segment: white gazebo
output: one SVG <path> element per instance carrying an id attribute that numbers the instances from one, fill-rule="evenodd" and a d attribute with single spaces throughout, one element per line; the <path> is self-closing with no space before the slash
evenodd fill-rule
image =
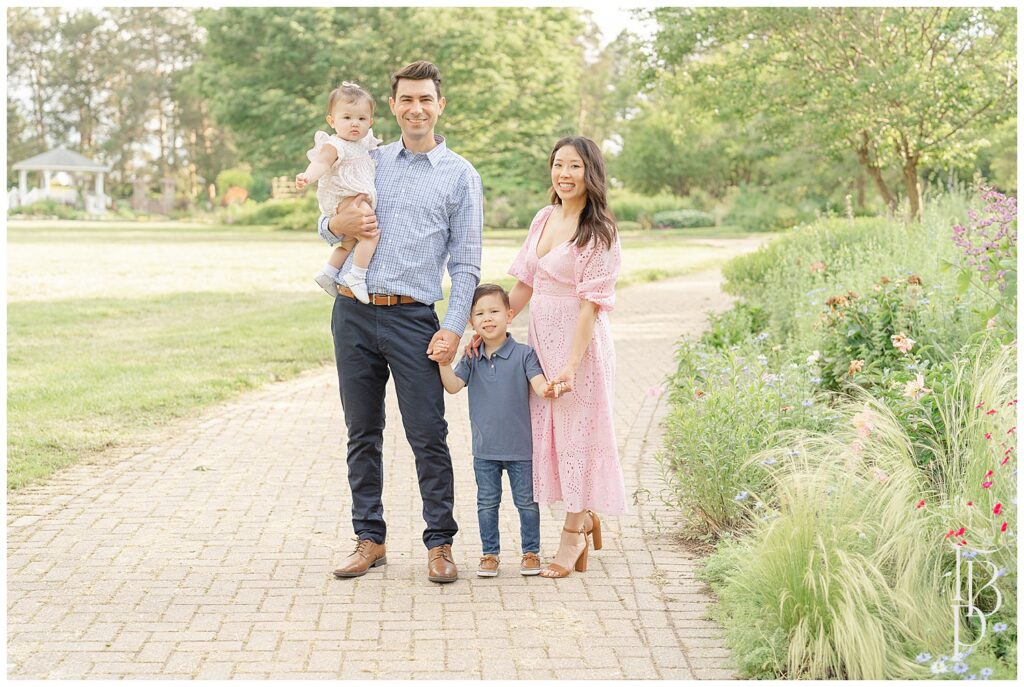
<path id="1" fill-rule="evenodd" d="M 83 189 L 82 195 L 85 202 L 85 211 L 90 214 L 102 214 L 110 204 L 110 198 L 104 194 L 104 174 L 110 171 L 109 165 L 104 165 L 63 147 L 59 147 L 14 164 L 13 169 L 19 173 L 19 187 L 10 191 L 9 200 L 11 209 L 40 200 L 50 199 L 69 204 L 76 204 L 78 199 L 77 189 L 51 189 L 51 182 L 55 173 L 66 172 L 74 177 L 81 173 L 91 173 L 95 175 L 94 192 L 90 194 Z M 41 186 L 28 190 L 28 172 L 41 172 L 42 182 Z"/>

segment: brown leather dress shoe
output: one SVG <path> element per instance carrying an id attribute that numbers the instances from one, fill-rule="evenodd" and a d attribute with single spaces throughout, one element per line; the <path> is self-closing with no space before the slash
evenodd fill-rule
<path id="1" fill-rule="evenodd" d="M 458 572 L 452 556 L 450 543 L 435 547 L 428 550 L 428 579 L 433 582 L 442 583 L 447 583 L 456 581 L 458 576 Z"/>
<path id="2" fill-rule="evenodd" d="M 378 567 L 386 564 L 386 550 L 384 544 L 378 544 L 368 539 L 360 539 L 357 544 L 354 551 L 345 559 L 340 567 L 332 572 L 336 578 L 348 578 L 362 576 L 372 567 Z"/>

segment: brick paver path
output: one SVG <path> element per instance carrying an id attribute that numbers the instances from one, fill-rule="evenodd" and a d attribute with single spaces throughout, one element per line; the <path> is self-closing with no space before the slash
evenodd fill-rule
<path id="1" fill-rule="evenodd" d="M 334 367 L 321 369 L 208 410 L 196 421 L 175 423 L 156 445 L 122 450 L 62 472 L 44 484 L 8 496 L 8 676 L 22 678 L 509 678 L 729 678 L 732 664 L 717 627 L 704 617 L 711 599 L 694 576 L 696 559 L 672 541 L 673 516 L 655 497 L 663 488 L 656 455 L 667 398 L 653 393 L 673 367 L 673 345 L 680 335 L 695 335 L 705 323 L 706 310 L 725 308 L 717 271 L 622 289 L 611 322 L 618 354 L 616 420 L 628 494 L 638 493 L 634 513 L 604 519 L 604 549 L 591 555 L 589 572 L 560 580 L 521 577 L 517 572 L 518 522 L 509 495 L 503 500 L 502 535 L 507 554 L 499 578 L 481 579 L 473 575 L 479 552 L 466 396 L 448 397 L 449 440 L 456 472 L 456 516 L 462 530 L 453 544 L 461 579 L 443 587 L 426 581 L 420 502 L 411 452 L 402 432 L 393 387 L 388 388 L 384 503 L 389 526 L 388 565 L 353 580 L 334 580 L 330 571 L 352 548 L 341 413 Z M 555 551 L 563 512 L 542 508 L 542 557 Z M 513 331 L 525 342 L 524 317 Z"/>

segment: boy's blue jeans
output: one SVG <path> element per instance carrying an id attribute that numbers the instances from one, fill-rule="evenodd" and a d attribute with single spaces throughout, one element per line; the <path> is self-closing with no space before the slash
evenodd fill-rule
<path id="1" fill-rule="evenodd" d="M 503 470 L 507 472 L 514 504 L 518 510 L 521 530 L 522 552 L 539 553 L 539 507 L 533 497 L 532 460 L 502 461 L 474 458 L 474 466 L 477 488 L 477 507 L 483 554 L 500 554 L 499 511 L 502 489 L 501 475 Z"/>

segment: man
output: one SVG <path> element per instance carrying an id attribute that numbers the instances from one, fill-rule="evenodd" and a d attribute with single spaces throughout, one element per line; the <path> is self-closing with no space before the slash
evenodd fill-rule
<path id="1" fill-rule="evenodd" d="M 338 578 L 357 577 L 384 563 L 386 530 L 381 499 L 383 483 L 382 455 L 385 389 L 389 374 L 393 374 L 405 433 L 414 453 L 426 527 L 422 538 L 428 550 L 428 579 L 442 584 L 458 579 L 450 547 L 458 528 L 453 515 L 454 487 L 438 362 L 451 363 L 466 325 L 473 293 L 479 281 L 483 219 L 483 198 L 480 177 L 470 163 L 450 150 L 433 129 L 445 106 L 439 70 L 431 63 L 420 60 L 393 74 L 389 106 L 401 129 L 402 139 L 371 152 L 376 162 L 376 216 L 359 196 L 341 204 L 334 218 L 320 217 L 319 234 L 332 245 L 342 237 L 371 238 L 379 232 L 380 240 L 366 277 L 371 304 L 360 303 L 340 280 L 351 266 L 351 256 L 342 268 L 332 316 L 332 326 L 341 397 L 348 433 L 348 475 L 352 498 L 352 519 L 359 544 L 334 573 Z M 442 298 L 441 277 L 446 259 L 452 283 L 449 305 L 443 326 L 438 323 L 433 304 Z"/>

